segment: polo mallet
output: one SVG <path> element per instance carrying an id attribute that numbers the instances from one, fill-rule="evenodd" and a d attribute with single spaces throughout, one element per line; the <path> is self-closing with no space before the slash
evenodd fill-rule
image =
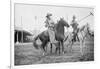
<path id="1" fill-rule="evenodd" d="M 90 14 L 84 17 L 77 22 L 80 22 L 88 17 L 92 15 L 93 17 L 94 15 L 91 11 Z"/>

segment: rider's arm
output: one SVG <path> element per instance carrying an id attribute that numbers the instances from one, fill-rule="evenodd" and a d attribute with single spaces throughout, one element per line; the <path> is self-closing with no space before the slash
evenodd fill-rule
<path id="1" fill-rule="evenodd" d="M 46 19 L 45 23 L 45 27 L 48 27 L 48 21 Z"/>

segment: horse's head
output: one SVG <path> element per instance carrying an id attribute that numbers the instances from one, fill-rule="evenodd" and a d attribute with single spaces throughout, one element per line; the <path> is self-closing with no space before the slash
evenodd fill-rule
<path id="1" fill-rule="evenodd" d="M 68 21 L 67 23 L 64 19 L 65 18 L 60 18 L 59 22 L 57 23 L 60 23 L 64 26 L 69 27 Z"/>
<path id="2" fill-rule="evenodd" d="M 87 31 L 91 28 L 89 28 L 89 24 L 88 23 L 84 25 L 80 28 L 80 32 L 83 31 Z"/>

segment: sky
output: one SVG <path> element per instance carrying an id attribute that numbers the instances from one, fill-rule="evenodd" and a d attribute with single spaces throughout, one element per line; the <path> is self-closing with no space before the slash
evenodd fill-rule
<path id="1" fill-rule="evenodd" d="M 22 27 L 24 29 L 29 31 L 36 30 L 42 31 L 46 29 L 44 26 L 45 25 L 44 21 L 46 20 L 46 17 L 45 17 L 47 13 L 52 13 L 53 16 L 52 16 L 55 23 L 62 17 L 70 24 L 73 16 L 74 14 L 76 17 L 76 19 L 77 21 L 81 19 L 90 14 L 91 11 L 93 14 L 93 8 L 79 7 L 63 6 L 58 6 L 42 5 L 38 5 L 32 4 L 34 5 L 30 4 L 32 5 L 26 4 L 15 4 L 15 14 L 14 12 L 15 16 L 14 20 L 15 22 L 15 27 Z M 94 18 L 93 16 L 89 16 L 89 17 L 85 19 L 80 22 L 78 22 L 78 23 L 80 27 L 82 26 L 88 22 L 90 25 L 91 30 L 92 30 L 95 28 L 93 27 L 94 23 Z"/>

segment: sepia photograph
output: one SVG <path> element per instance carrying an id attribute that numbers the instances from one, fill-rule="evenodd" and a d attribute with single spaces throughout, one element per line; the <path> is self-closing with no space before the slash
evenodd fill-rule
<path id="1" fill-rule="evenodd" d="M 59 63 L 79 62 L 85 62 L 94 61 L 94 8 L 90 7 L 82 7 L 68 6 L 52 5 L 34 4 L 16 3 L 14 5 L 14 42 L 14 64 L 15 66 L 26 65 L 42 64 Z"/>

